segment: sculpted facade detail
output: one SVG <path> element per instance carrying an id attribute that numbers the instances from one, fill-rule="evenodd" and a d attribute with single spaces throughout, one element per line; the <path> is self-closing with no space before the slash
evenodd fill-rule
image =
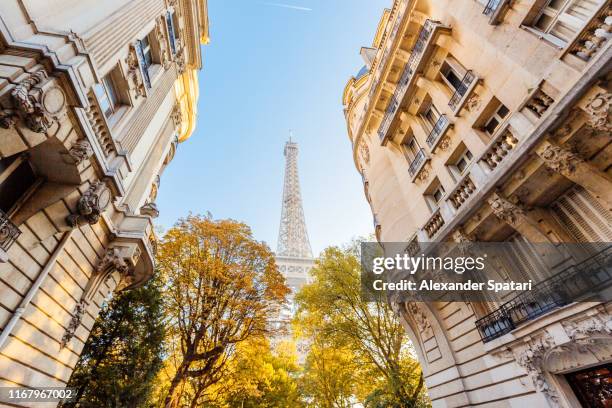
<path id="1" fill-rule="evenodd" d="M 510 225 L 515 224 L 519 216 L 524 214 L 523 210 L 517 205 L 511 202 L 497 194 L 493 194 L 488 200 L 488 202 L 495 216 L 504 221 Z"/>
<path id="2" fill-rule="evenodd" d="M 612 93 L 608 92 L 600 92 L 593 97 L 587 104 L 585 111 L 588 114 L 589 118 L 588 122 L 591 127 L 596 130 L 603 131 L 612 132 Z"/>
<path id="3" fill-rule="evenodd" d="M 7 129 L 16 125 L 18 120 L 22 120 L 27 127 L 31 130 L 38 133 L 45 133 L 47 130 L 55 121 L 52 115 L 59 113 L 64 107 L 65 103 L 65 96 L 60 87 L 48 85 L 44 90 L 43 85 L 49 84 L 48 76 L 45 70 L 41 70 L 30 74 L 17 85 L 11 92 L 11 97 L 14 108 L 0 111 L 0 127 Z"/>
<path id="4" fill-rule="evenodd" d="M 571 174 L 575 172 L 578 164 L 584 161 L 579 155 L 565 148 L 549 143 L 547 143 L 538 150 L 538 154 L 542 159 L 548 168 L 556 172 L 563 174 Z"/>
<path id="5" fill-rule="evenodd" d="M 68 216 L 66 220 L 71 227 L 76 227 L 83 224 L 96 224 L 99 220 L 102 213 L 108 206 L 113 198 L 110 190 L 104 182 L 99 181 L 91 184 L 89 188 L 78 201 L 77 206 L 76 213 Z"/>

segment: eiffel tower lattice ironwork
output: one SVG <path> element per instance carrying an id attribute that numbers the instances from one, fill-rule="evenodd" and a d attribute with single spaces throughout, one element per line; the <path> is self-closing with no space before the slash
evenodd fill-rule
<path id="1" fill-rule="evenodd" d="M 276 255 L 282 257 L 307 258 L 312 258 L 312 252 L 306 227 L 300 190 L 297 162 L 298 150 L 297 144 L 290 139 L 285 145 L 284 152 L 286 161 L 281 216 L 277 249 Z"/>

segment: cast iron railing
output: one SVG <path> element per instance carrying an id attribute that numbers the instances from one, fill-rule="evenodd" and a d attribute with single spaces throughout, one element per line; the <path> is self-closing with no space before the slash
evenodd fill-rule
<path id="1" fill-rule="evenodd" d="M 427 137 L 426 142 L 431 149 L 433 149 L 449 125 L 449 121 L 446 115 L 442 114 L 438 119 Z"/>
<path id="2" fill-rule="evenodd" d="M 378 133 L 381 141 L 385 138 L 391 124 L 392 120 L 396 113 L 398 108 L 406 93 L 409 82 L 417 68 L 426 45 L 434 29 L 442 23 L 428 19 L 424 24 L 420 32 L 417 40 L 412 50 L 409 58 L 405 66 L 392 98 L 388 106 L 385 111 L 385 115 L 379 127 Z"/>
<path id="3" fill-rule="evenodd" d="M 454 111 L 456 110 L 460 102 L 463 98 L 467 92 L 473 82 L 476 78 L 474 74 L 471 70 L 468 70 L 461 81 L 458 87 L 452 96 L 448 104 L 450 108 Z"/>
<path id="4" fill-rule="evenodd" d="M 18 227 L 13 224 L 5 213 L 0 209 L 0 249 L 6 252 L 19 236 L 21 232 Z"/>
<path id="5" fill-rule="evenodd" d="M 420 148 L 411 163 L 408 170 L 410 175 L 414 177 L 420 169 L 424 163 L 426 157 L 425 152 L 423 148 Z"/>
<path id="6" fill-rule="evenodd" d="M 489 0 L 482 13 L 488 16 L 492 15 L 497 9 L 499 7 L 503 0 Z"/>
<path id="7" fill-rule="evenodd" d="M 532 290 L 523 292 L 516 296 L 492 313 L 476 321 L 477 328 L 484 343 L 488 342 L 510 332 L 520 325 L 543 315 L 552 310 L 563 306 L 588 295 L 593 291 L 603 289 L 612 282 L 612 246 L 608 246 L 595 255 L 577 264 L 569 266 L 553 276 L 533 286 Z"/>

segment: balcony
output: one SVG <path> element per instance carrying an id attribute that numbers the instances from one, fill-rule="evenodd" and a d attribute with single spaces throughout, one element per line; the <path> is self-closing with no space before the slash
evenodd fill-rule
<path id="1" fill-rule="evenodd" d="M 582 31 L 568 48 L 568 52 L 587 62 L 597 53 L 612 36 L 612 3 L 609 1 L 605 1 Z"/>
<path id="2" fill-rule="evenodd" d="M 459 182 L 455 188 L 449 195 L 448 201 L 450 202 L 455 210 L 457 210 L 466 202 L 476 189 L 475 185 L 468 174 Z"/>
<path id="3" fill-rule="evenodd" d="M 0 261 L 1 263 L 6 256 L 6 253 L 19 236 L 21 232 L 18 227 L 13 224 L 5 213 L 0 209 Z"/>
<path id="4" fill-rule="evenodd" d="M 449 101 L 448 105 L 456 115 L 457 115 L 462 108 L 465 102 L 478 82 L 475 74 L 469 69 L 465 74 L 461 81 L 461 82 Z"/>
<path id="5" fill-rule="evenodd" d="M 509 0 L 489 0 L 486 5 L 483 11 L 483 14 L 489 17 L 489 24 L 494 25 L 498 25 L 501 19 L 501 15 L 505 9 L 509 4 Z"/>
<path id="6" fill-rule="evenodd" d="M 427 157 L 423 148 L 420 148 L 416 155 L 412 160 L 409 167 L 408 171 L 413 180 L 418 174 L 424 165 L 426 161 Z"/>
<path id="7" fill-rule="evenodd" d="M 420 31 L 407 63 L 397 84 L 392 98 L 385 111 L 384 117 L 379 127 L 378 133 L 382 144 L 386 142 L 390 129 L 397 112 L 405 97 L 408 90 L 423 62 L 432 42 L 433 35 L 438 28 L 445 27 L 439 22 L 431 20 L 427 20 Z"/>
<path id="8" fill-rule="evenodd" d="M 569 266 L 551 277 L 533 286 L 531 291 L 523 292 L 504 304 L 494 312 L 476 321 L 476 326 L 484 343 L 491 341 L 512 331 L 520 325 L 537 318 L 553 310 L 578 300 L 584 299 L 591 295 L 594 288 L 602 290 L 612 283 L 612 246 L 608 246 L 597 254 L 586 259 L 578 264 Z"/>
<path id="9" fill-rule="evenodd" d="M 426 223 L 423 228 L 426 233 L 428 238 L 433 238 L 440 229 L 445 223 L 445 221 L 441 214 L 440 209 L 437 209 L 432 215 Z"/>
<path id="10" fill-rule="evenodd" d="M 445 114 L 442 114 L 438 119 L 427 137 L 426 142 L 432 152 L 434 151 L 439 142 L 442 138 L 450 126 L 450 122 Z"/>
<path id="11" fill-rule="evenodd" d="M 504 160 L 509 153 L 517 147 L 518 140 L 512 133 L 508 127 L 506 126 L 491 142 L 479 160 L 485 164 L 489 171 L 495 170 Z"/>

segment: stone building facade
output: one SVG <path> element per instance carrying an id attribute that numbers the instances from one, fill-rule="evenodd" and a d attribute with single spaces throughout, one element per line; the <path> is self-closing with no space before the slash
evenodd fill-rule
<path id="1" fill-rule="evenodd" d="M 587 242 L 612 242 L 611 111 L 612 1 L 601 0 L 396 0 L 383 14 L 372 46 L 361 49 L 366 66 L 346 84 L 343 100 L 355 165 L 362 176 L 366 197 L 372 208 L 377 238 L 381 242 L 406 242 L 406 252 L 419 251 L 422 242 L 515 242 L 525 249 L 512 257 L 524 266 L 540 262 L 532 249 L 534 243 Z M 537 310 L 520 295 L 510 303 L 430 302 L 394 304 L 417 351 L 434 407 L 603 407 L 602 400 L 610 398 L 612 350 L 611 304 L 598 302 L 540 303 Z M 610 250 L 605 248 L 577 265 L 574 272 L 548 270 L 536 279 L 535 292 L 550 290 L 550 278 L 571 279 L 596 262 L 609 280 Z"/>
<path id="2" fill-rule="evenodd" d="M 195 121 L 198 92 L 197 72 L 202 68 L 201 45 L 208 41 L 207 0 L 3 0 L 0 4 L 0 323 L 0 386 L 22 386 L 27 387 L 64 386 L 68 380 L 104 299 L 113 291 L 141 286 L 154 272 L 155 238 L 152 221 L 158 214 L 155 201 L 162 172 L 174 156 L 178 144 L 191 136 Z"/>

